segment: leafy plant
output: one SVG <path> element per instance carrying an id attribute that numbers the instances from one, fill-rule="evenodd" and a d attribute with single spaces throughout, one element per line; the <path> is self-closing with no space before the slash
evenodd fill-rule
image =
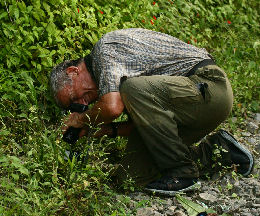
<path id="1" fill-rule="evenodd" d="M 203 207 L 196 203 L 192 201 L 185 198 L 179 194 L 176 194 L 176 198 L 182 205 L 187 211 L 189 215 L 190 216 L 208 216 L 212 215 L 213 216 L 217 216 L 216 211 L 215 211 L 212 209 Z M 225 213 L 220 216 L 227 216 L 229 215 Z"/>
<path id="2" fill-rule="evenodd" d="M 88 159 L 88 163 L 84 164 L 75 159 L 69 160 L 64 160 L 65 150 L 70 149 L 68 145 L 60 140 L 60 122 L 63 116 L 62 111 L 57 108 L 49 92 L 48 81 L 49 73 L 53 66 L 66 59 L 75 58 L 87 55 L 91 50 L 94 44 L 106 33 L 117 29 L 139 27 L 159 31 L 180 38 L 186 42 L 200 47 L 204 47 L 215 57 L 217 64 L 225 70 L 232 83 L 235 99 L 232 115 L 242 120 L 252 112 L 259 111 L 259 103 L 260 99 L 259 88 L 260 79 L 259 72 L 259 1 L 212 0 L 163 0 L 157 1 L 145 0 L 141 1 L 93 0 L 36 0 L 32 1 L 20 0 L 2 0 L 0 6 L 0 129 L 0 214 L 13 215 L 55 215 L 59 214 L 70 215 L 127 215 L 125 208 L 116 204 L 115 200 L 117 191 L 109 179 L 108 170 L 112 168 L 110 152 L 116 152 L 116 159 L 121 157 L 126 140 L 121 138 L 112 140 L 105 137 L 100 140 L 90 140 L 82 139 L 78 144 L 81 150 L 87 150 L 89 146 L 93 146 Z M 134 190 L 132 182 L 126 182 L 125 187 Z"/>

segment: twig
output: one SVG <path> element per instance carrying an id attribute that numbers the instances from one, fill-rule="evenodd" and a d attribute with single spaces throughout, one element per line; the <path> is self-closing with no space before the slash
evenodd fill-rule
<path id="1" fill-rule="evenodd" d="M 52 47 L 57 47 L 59 45 L 52 45 L 54 46 L 45 47 L 45 49 L 54 48 Z"/>
<path id="2" fill-rule="evenodd" d="M 7 6 L 6 1 L 5 2 L 6 10 L 7 10 L 10 21 L 13 23 L 13 20 L 11 18 L 10 13 Z"/>

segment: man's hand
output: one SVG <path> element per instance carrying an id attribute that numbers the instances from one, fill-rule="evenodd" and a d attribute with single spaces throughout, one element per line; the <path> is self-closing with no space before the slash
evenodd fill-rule
<path id="1" fill-rule="evenodd" d="M 124 106 L 119 92 L 111 92 L 107 94 L 102 96 L 95 104 L 92 108 L 83 113 L 76 113 L 76 112 L 69 115 L 64 122 L 65 125 L 62 127 L 63 135 L 69 127 L 80 128 L 82 128 L 81 133 L 80 131 L 79 137 L 83 136 L 88 135 L 89 131 L 88 125 L 90 124 L 94 126 L 98 125 L 100 123 L 104 123 L 105 125 L 111 122 L 115 119 L 123 112 Z M 110 134 L 110 128 L 106 126 L 103 126 L 102 130 L 94 136 L 97 137 L 102 136 L 102 134 Z"/>
<path id="2" fill-rule="evenodd" d="M 76 112 L 72 113 L 66 118 L 64 122 L 64 126 L 62 127 L 63 135 L 69 127 L 80 128 L 82 128 L 86 126 L 86 118 L 87 118 L 85 113 L 79 113 Z"/>

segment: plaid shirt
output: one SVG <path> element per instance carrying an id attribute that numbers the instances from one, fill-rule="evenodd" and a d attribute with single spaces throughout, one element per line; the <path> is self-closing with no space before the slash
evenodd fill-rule
<path id="1" fill-rule="evenodd" d="M 186 76 L 189 71 L 198 63 L 205 59 L 210 59 L 211 57 L 204 48 L 198 48 L 166 34 L 145 29 L 137 28 L 133 28 L 131 29 L 126 29 L 118 30 L 105 34 L 95 45 L 91 53 L 85 59 L 87 67 L 99 88 L 100 94 L 99 96 L 115 91 L 119 91 L 120 79 L 124 76 L 129 77 L 158 75 L 163 75 Z"/>

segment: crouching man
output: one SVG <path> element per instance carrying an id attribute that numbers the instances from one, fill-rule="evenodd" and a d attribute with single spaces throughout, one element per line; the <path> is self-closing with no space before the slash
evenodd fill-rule
<path id="1" fill-rule="evenodd" d="M 119 179 L 124 180 L 128 174 L 140 185 L 144 185 L 148 190 L 165 194 L 172 195 L 178 191 L 186 191 L 193 188 L 201 174 L 211 169 L 214 148 L 226 149 L 222 153 L 222 164 L 227 165 L 237 164 L 238 172 L 246 176 L 251 172 L 253 165 L 253 158 L 250 152 L 244 148 L 226 131 L 221 130 L 214 134 L 205 137 L 227 118 L 232 108 L 233 96 L 230 83 L 224 71 L 216 65 L 210 54 L 205 49 L 195 47 L 169 35 L 149 30 L 136 28 L 119 30 L 105 34 L 95 45 L 89 55 L 81 59 L 65 61 L 54 68 L 51 74 L 51 85 L 56 101 L 61 107 L 69 109 L 73 105 L 87 105 L 95 101 L 93 108 L 81 113 L 73 112 L 65 123 L 69 127 L 80 128 L 80 137 L 89 134 L 88 124 L 104 123 L 96 136 L 109 135 L 113 137 L 120 136 L 128 136 L 127 152 L 115 174 Z M 112 122 L 125 110 L 129 116 L 129 121 L 117 123 Z M 202 166 L 200 170 L 195 163 L 199 160 Z M 200 141 L 200 145 L 192 145 Z"/>

